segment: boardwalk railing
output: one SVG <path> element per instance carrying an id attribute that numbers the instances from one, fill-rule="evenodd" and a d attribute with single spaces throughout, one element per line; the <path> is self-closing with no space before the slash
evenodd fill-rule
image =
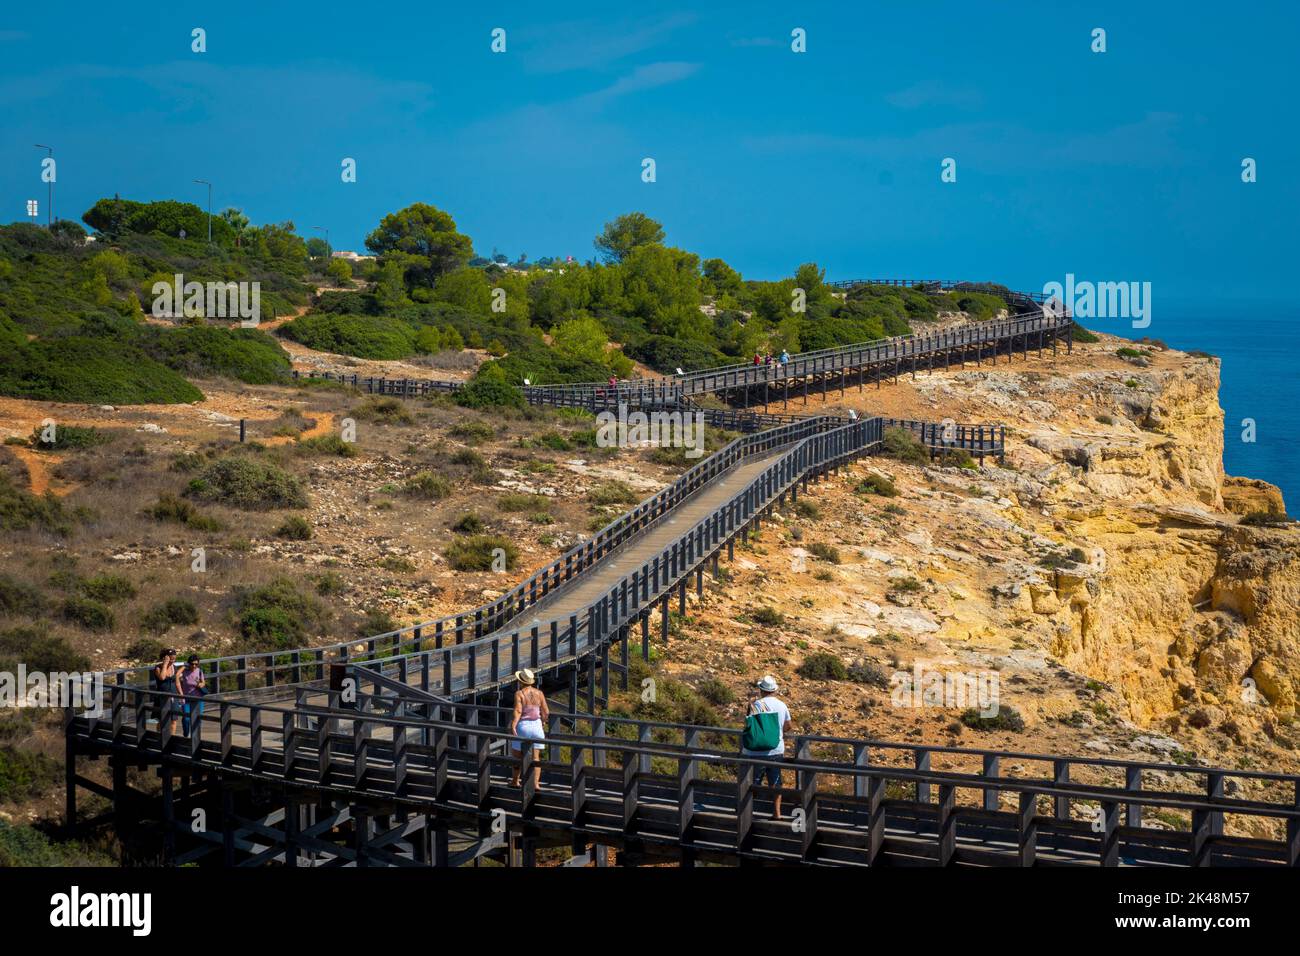
<path id="1" fill-rule="evenodd" d="M 611 846 L 645 845 L 684 857 L 859 865 L 906 862 L 995 865 L 1300 865 L 1300 776 L 1264 772 L 814 736 L 794 736 L 786 759 L 741 756 L 737 728 L 699 727 L 575 713 L 551 715 L 546 749 L 513 754 L 505 745 L 522 739 L 501 729 L 510 712 L 492 707 L 404 701 L 401 716 L 382 712 L 392 701 L 364 692 L 348 707 L 336 691 L 320 706 L 303 690 L 292 703 L 210 701 L 186 737 L 170 732 L 173 695 L 115 686 L 103 719 L 76 718 L 72 725 L 86 744 L 182 767 L 203 768 L 321 794 L 347 794 L 481 820 L 500 814 L 540 831 L 579 833 Z M 767 818 L 769 800 L 780 792 L 802 825 Z M 756 784 L 757 773 L 775 764 L 785 774 L 780 789 Z M 166 825 L 186 833 L 191 821 L 168 805 Z M 533 762 L 541 767 L 544 791 L 532 785 Z M 507 786 L 506 775 L 520 769 L 523 786 Z M 149 710 L 161 698 L 160 719 L 150 727 Z M 1256 835 L 1227 834 L 1228 823 Z"/>

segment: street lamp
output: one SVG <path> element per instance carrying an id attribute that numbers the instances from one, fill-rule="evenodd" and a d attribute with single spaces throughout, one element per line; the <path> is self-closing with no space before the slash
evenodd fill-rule
<path id="1" fill-rule="evenodd" d="M 48 208 L 47 212 L 49 225 L 52 227 L 54 206 L 53 199 L 53 192 L 54 178 L 52 174 L 48 181 Z M 51 160 L 53 156 L 52 147 L 42 144 L 34 144 L 36 148 L 46 149 Z"/>
<path id="2" fill-rule="evenodd" d="M 325 236 L 326 248 L 327 248 L 326 255 L 327 265 L 330 258 L 331 250 L 329 239 L 329 230 L 327 227 L 319 226 L 313 226 L 312 228 L 317 231 L 323 231 Z"/>
<path id="3" fill-rule="evenodd" d="M 206 180 L 194 179 L 193 183 L 207 185 L 208 189 L 208 208 L 207 212 L 208 218 L 208 243 L 211 244 L 212 240 L 212 227 L 211 223 L 212 209 L 212 184 Z"/>

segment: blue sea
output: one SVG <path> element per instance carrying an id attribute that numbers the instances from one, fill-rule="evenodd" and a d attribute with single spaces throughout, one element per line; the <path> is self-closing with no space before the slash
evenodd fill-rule
<path id="1" fill-rule="evenodd" d="M 1130 320 L 1084 319 L 1084 326 L 1128 338 L 1152 337 L 1180 350 L 1202 350 L 1222 358 L 1220 403 L 1225 412 L 1225 469 L 1229 475 L 1263 479 L 1282 488 L 1289 514 L 1300 515 L 1300 372 L 1293 363 L 1300 350 L 1300 307 L 1292 303 L 1228 302 L 1220 303 L 1166 303 L 1154 298 L 1151 325 L 1142 331 L 1133 329 Z M 1255 443 L 1242 442 L 1242 420 L 1249 418 L 1256 422 Z"/>

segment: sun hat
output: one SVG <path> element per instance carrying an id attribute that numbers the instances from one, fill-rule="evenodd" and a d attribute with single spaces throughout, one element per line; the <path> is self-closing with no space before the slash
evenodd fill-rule
<path id="1" fill-rule="evenodd" d="M 515 677 L 519 683 L 526 685 L 531 685 L 535 684 L 535 676 L 533 671 L 529 669 L 524 669 L 515 672 Z"/>
<path id="2" fill-rule="evenodd" d="M 776 692 L 778 688 L 777 682 L 773 676 L 769 674 L 762 677 L 757 683 L 758 688 L 766 692 Z"/>

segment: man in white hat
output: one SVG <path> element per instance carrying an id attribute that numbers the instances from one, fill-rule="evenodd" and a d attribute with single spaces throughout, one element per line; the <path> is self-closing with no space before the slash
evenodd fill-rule
<path id="1" fill-rule="evenodd" d="M 784 735 L 793 729 L 789 709 L 785 702 L 776 696 L 778 686 L 774 677 L 767 673 L 756 683 L 761 695 L 750 704 L 747 714 L 752 715 L 763 713 L 775 714 L 778 729 L 776 745 L 770 749 L 754 750 L 742 749 L 742 755 L 783 758 L 785 750 Z M 759 767 L 754 784 L 762 786 L 765 779 L 769 786 L 777 789 L 774 799 L 774 819 L 781 818 L 781 792 L 782 780 L 780 766 Z"/>

